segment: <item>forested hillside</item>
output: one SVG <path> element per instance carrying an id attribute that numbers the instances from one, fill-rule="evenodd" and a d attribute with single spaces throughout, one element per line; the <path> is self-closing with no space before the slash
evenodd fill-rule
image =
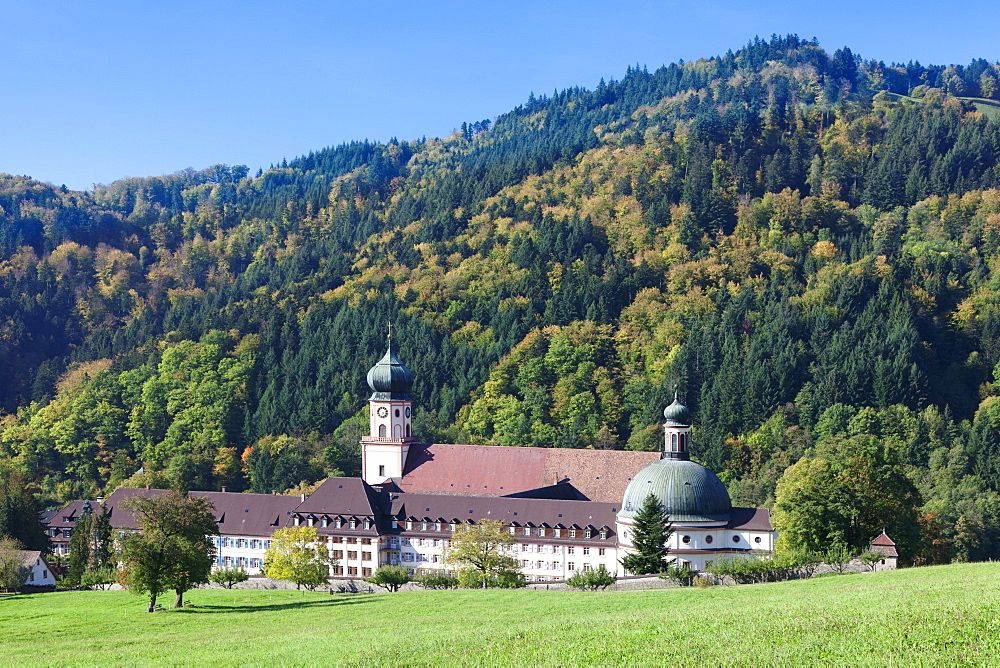
<path id="1" fill-rule="evenodd" d="M 563 447 L 659 449 L 658 415 L 676 390 L 696 415 L 695 457 L 721 474 L 737 503 L 773 505 L 780 475 L 803 457 L 856 458 L 876 448 L 880 460 L 905 471 L 919 501 L 925 549 L 967 560 L 1000 555 L 1000 125 L 990 118 L 1000 94 L 1000 66 L 980 59 L 967 66 L 886 65 L 790 36 L 756 41 L 725 56 L 628 72 L 623 79 L 535 98 L 496 119 L 467 123 L 446 139 L 357 143 L 326 149 L 250 176 L 242 165 L 122 180 L 84 194 L 10 175 L 0 177 L 0 459 L 32 480 L 44 504 L 110 491 L 123 482 L 268 491 L 306 485 L 335 472 L 358 475 L 366 391 L 364 371 L 384 353 L 386 325 L 392 320 L 398 354 L 417 373 L 415 433 L 427 440 Z"/>

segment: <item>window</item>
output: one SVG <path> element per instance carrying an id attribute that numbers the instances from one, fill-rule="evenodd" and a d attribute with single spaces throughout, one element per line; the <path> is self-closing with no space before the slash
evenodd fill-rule
<path id="1" fill-rule="evenodd" d="M 537 562 L 536 563 L 536 568 L 539 569 L 544 569 L 544 563 L 545 562 L 539 561 Z"/>
<path id="2" fill-rule="evenodd" d="M 438 555 L 432 555 L 432 557 L 431 561 L 434 563 L 439 563 L 439 559 L 440 559 Z"/>
<path id="3" fill-rule="evenodd" d="M 601 556 L 605 556 L 605 548 L 598 548 L 598 555 Z"/>
<path id="4" fill-rule="evenodd" d="M 524 527 L 523 534 L 525 536 L 529 536 L 531 535 L 531 531 L 529 527 Z"/>
<path id="5" fill-rule="evenodd" d="M 585 532 L 585 538 L 590 539 L 592 536 L 592 530 L 588 529 Z"/>
<path id="6" fill-rule="evenodd" d="M 406 521 L 406 529 L 408 530 L 412 530 L 413 526 L 413 522 L 411 521 Z"/>
<path id="7" fill-rule="evenodd" d="M 521 551 L 523 552 L 527 552 L 528 550 L 528 545 L 526 544 L 521 544 Z"/>
<path id="8" fill-rule="evenodd" d="M 262 559 L 258 558 L 252 558 L 254 559 L 250 559 L 250 566 L 253 568 L 258 568 L 258 569 L 262 567 Z"/>
<path id="9" fill-rule="evenodd" d="M 356 560 L 358 555 L 358 551 L 348 551 L 347 554 L 347 558 L 352 560 Z"/>
<path id="10" fill-rule="evenodd" d="M 561 535 L 561 529 L 557 528 L 555 529 L 554 530 L 554 537 L 560 537 Z"/>
<path id="11" fill-rule="evenodd" d="M 386 425 L 382 424 L 380 424 L 378 429 L 379 433 L 378 436 L 383 438 L 386 437 Z"/>
<path id="12" fill-rule="evenodd" d="M 329 522 L 329 518 L 324 517 L 321 521 L 321 526 L 324 528 L 328 527 Z"/>
<path id="13" fill-rule="evenodd" d="M 436 547 L 440 547 L 440 543 L 442 542 L 438 539 L 434 539 L 433 542 L 433 546 Z"/>
<path id="14" fill-rule="evenodd" d="M 333 554 L 334 559 L 339 559 L 337 560 L 343 559 L 343 554 L 344 554 L 342 550 L 335 550 L 334 549 Z"/>
<path id="15" fill-rule="evenodd" d="M 270 549 L 272 541 L 268 539 L 263 541 L 264 545 L 264 549 Z"/>
<path id="16" fill-rule="evenodd" d="M 681 539 L 684 544 L 689 544 L 691 541 L 691 537 L 688 535 L 684 535 Z"/>
<path id="17" fill-rule="evenodd" d="M 378 470 L 378 476 L 381 477 L 385 477 L 385 466 L 383 465 L 379 465 Z"/>
<path id="18" fill-rule="evenodd" d="M 734 538 L 732 539 L 734 543 L 739 543 L 740 541 L 740 536 L 737 535 L 732 537 Z"/>
<path id="19" fill-rule="evenodd" d="M 345 541 L 349 544 L 357 544 L 357 538 L 355 537 L 348 537 Z"/>
<path id="20" fill-rule="evenodd" d="M 710 544 L 712 543 L 714 539 L 712 535 L 707 535 L 705 538 L 705 542 L 708 544 Z"/>
<path id="21" fill-rule="evenodd" d="M 509 534 L 513 536 L 514 534 L 515 536 L 516 531 L 515 527 L 509 527 Z"/>
<path id="22" fill-rule="evenodd" d="M 336 565 L 337 566 L 333 566 L 332 571 L 333 569 L 333 574 L 338 576 L 343 574 L 343 567 Z"/>
<path id="23" fill-rule="evenodd" d="M 227 566 L 231 566 L 232 564 L 232 557 L 228 556 L 224 557 L 224 565 Z"/>
<path id="24" fill-rule="evenodd" d="M 573 546 L 569 546 L 566 548 L 568 554 L 574 554 L 575 552 L 575 547 Z"/>
<path id="25" fill-rule="evenodd" d="M 365 577 L 370 577 L 372 574 L 372 569 L 367 567 L 363 567 L 365 568 L 362 568 L 362 576 Z"/>
<path id="26" fill-rule="evenodd" d="M 606 529 L 602 529 L 600 532 L 600 538 L 603 539 L 607 539 L 608 533 Z"/>
<path id="27" fill-rule="evenodd" d="M 552 569 L 555 570 L 559 570 L 561 566 L 561 562 L 557 561 L 553 562 L 552 563 Z"/>
<path id="28" fill-rule="evenodd" d="M 754 542 L 758 544 L 762 542 L 762 540 L 760 536 L 758 536 L 754 538 Z"/>
<path id="29" fill-rule="evenodd" d="M 338 518 L 335 521 L 335 528 L 341 528 L 342 526 L 342 519 Z"/>
<path id="30" fill-rule="evenodd" d="M 568 562 L 567 565 L 567 570 L 571 571 L 575 571 L 575 566 L 574 562 Z"/>
<path id="31" fill-rule="evenodd" d="M 586 571 L 590 571 L 591 569 L 591 565 L 588 563 L 584 563 L 583 566 L 583 570 Z"/>
<path id="32" fill-rule="evenodd" d="M 248 543 L 247 539 L 238 539 L 237 542 L 237 547 L 240 548 L 246 548 L 248 547 Z"/>
<path id="33" fill-rule="evenodd" d="M 355 577 L 357 574 L 357 567 L 352 566 L 347 568 L 347 574 L 350 576 L 354 575 Z"/>
<path id="34" fill-rule="evenodd" d="M 400 417 L 400 412 L 398 408 L 396 409 L 395 410 L 395 417 L 398 418 Z"/>
<path id="35" fill-rule="evenodd" d="M 528 568 L 530 563 L 529 560 L 522 560 L 521 563 L 523 568 Z"/>
<path id="36" fill-rule="evenodd" d="M 357 527 L 357 521 L 353 519 L 351 519 L 350 522 L 350 529 L 356 529 Z"/>
<path id="37" fill-rule="evenodd" d="M 544 537 L 545 535 L 545 529 L 543 528 L 539 528 L 537 531 L 537 535 L 540 537 Z"/>
<path id="38" fill-rule="evenodd" d="M 583 555 L 589 555 L 590 553 L 590 548 L 588 547 L 583 547 Z"/>
<path id="39" fill-rule="evenodd" d="M 261 541 L 256 539 L 252 540 L 251 541 L 251 549 L 260 549 Z"/>
<path id="40" fill-rule="evenodd" d="M 244 557 L 238 557 L 236 561 L 237 565 L 237 566 L 244 567 L 247 565 L 247 559 Z"/>
<path id="41" fill-rule="evenodd" d="M 362 552 L 362 560 L 365 561 L 371 561 L 371 552 Z"/>
<path id="42" fill-rule="evenodd" d="M 371 538 L 362 538 L 361 540 L 361 544 L 364 545 L 371 545 Z"/>
<path id="43" fill-rule="evenodd" d="M 311 526 L 310 527 L 314 526 L 315 519 L 313 517 L 309 517 L 308 519 L 307 517 L 307 526 Z"/>
<path id="44" fill-rule="evenodd" d="M 338 536 L 334 536 L 331 541 L 336 544 L 339 544 L 343 542 L 343 538 Z"/>
<path id="45" fill-rule="evenodd" d="M 570 529 L 569 532 L 569 537 L 571 538 L 575 538 L 576 536 L 576 530 L 574 529 Z"/>
<path id="46" fill-rule="evenodd" d="M 426 522 L 422 522 L 421 525 L 421 530 L 423 531 L 427 531 L 428 529 L 428 525 Z"/>

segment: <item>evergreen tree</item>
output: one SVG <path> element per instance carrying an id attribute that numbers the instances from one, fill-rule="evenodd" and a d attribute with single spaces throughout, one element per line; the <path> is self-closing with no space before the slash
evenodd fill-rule
<path id="1" fill-rule="evenodd" d="M 666 544 L 674 531 L 665 508 L 654 494 L 650 493 L 645 499 L 639 511 L 634 517 L 631 541 L 638 553 L 626 555 L 621 561 L 622 565 L 627 571 L 637 575 L 660 573 L 666 571 L 670 562 L 666 559 L 669 549 Z"/>

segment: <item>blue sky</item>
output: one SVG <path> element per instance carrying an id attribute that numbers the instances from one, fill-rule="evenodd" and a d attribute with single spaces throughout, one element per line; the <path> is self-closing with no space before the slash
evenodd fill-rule
<path id="1" fill-rule="evenodd" d="M 601 78 L 620 78 L 629 64 L 655 66 L 734 51 L 756 35 L 797 33 L 832 51 L 845 45 L 866 59 L 966 65 L 972 58 L 1000 59 L 996 30 L 1000 4 L 983 2 L 765 2 L 718 0 L 592 2 L 588 0 L 481 3 L 399 1 L 218 1 L 39 3 L 0 0 L 5 27 L 0 43 L 0 58 L 5 65 L 0 103 L 0 170 L 83 190 L 127 176 L 150 176 L 220 163 L 249 165 L 252 170 L 347 140 L 444 136 L 463 122 L 495 117 L 523 102 L 530 92 L 545 93 L 571 86 L 594 87 Z"/>

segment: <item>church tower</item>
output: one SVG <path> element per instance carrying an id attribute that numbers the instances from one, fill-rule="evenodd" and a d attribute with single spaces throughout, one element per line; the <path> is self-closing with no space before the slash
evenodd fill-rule
<path id="1" fill-rule="evenodd" d="M 390 478 L 402 476 L 410 445 L 416 441 L 411 434 L 412 402 L 409 392 L 416 375 L 392 353 L 390 328 L 388 350 L 380 361 L 368 371 L 367 382 L 373 393 L 369 399 L 369 411 L 370 425 L 369 434 L 362 437 L 362 476 L 366 483 L 379 484 Z"/>
<path id="2" fill-rule="evenodd" d="M 664 459 L 685 460 L 690 460 L 689 442 L 691 423 L 691 415 L 689 409 L 679 402 L 675 391 L 674 401 L 663 410 L 664 419 Z"/>

